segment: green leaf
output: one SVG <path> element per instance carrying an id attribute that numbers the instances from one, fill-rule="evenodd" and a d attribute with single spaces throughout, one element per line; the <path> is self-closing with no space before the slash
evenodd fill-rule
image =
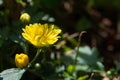
<path id="1" fill-rule="evenodd" d="M 90 72 L 94 70 L 96 71 L 97 70 L 102 70 L 103 72 L 104 68 L 104 65 L 102 63 L 102 59 L 98 57 L 99 53 L 100 52 L 96 49 L 98 48 L 93 47 L 92 49 L 91 47 L 86 45 L 87 46 L 81 46 L 79 49 L 77 60 L 77 66 L 79 67 L 76 67 L 76 70 L 81 70 L 79 71 L 83 70 L 82 71 Z M 73 52 L 73 54 L 69 55 L 74 61 L 75 58 L 75 54 L 77 54 Z"/>
<path id="2" fill-rule="evenodd" d="M 25 71 L 25 69 L 16 68 L 13 68 L 5 70 L 0 73 L 0 80 L 20 80 L 22 76 Z"/>
<path id="3" fill-rule="evenodd" d="M 83 46 L 79 48 L 79 52 L 78 63 L 83 64 L 89 64 L 87 65 L 95 64 L 98 58 L 97 57 L 98 54 L 96 50 L 98 49 L 94 48 L 91 48 L 88 46 Z"/>
<path id="4" fill-rule="evenodd" d="M 90 76 L 87 75 L 85 75 L 80 77 L 76 80 L 88 80 L 86 79 Z"/>
<path id="5" fill-rule="evenodd" d="M 67 68 L 67 72 L 71 74 L 73 74 L 75 69 L 75 66 L 73 65 L 69 65 Z"/>
<path id="6" fill-rule="evenodd" d="M 116 61 L 118 60 L 114 61 L 116 68 L 117 71 L 120 71 L 120 61 Z"/>
<path id="7" fill-rule="evenodd" d="M 4 4 L 3 3 L 3 0 L 0 0 L 0 5 Z"/>
<path id="8" fill-rule="evenodd" d="M 91 71 L 89 66 L 87 65 L 76 65 L 76 71 L 81 71 L 90 72 Z"/>

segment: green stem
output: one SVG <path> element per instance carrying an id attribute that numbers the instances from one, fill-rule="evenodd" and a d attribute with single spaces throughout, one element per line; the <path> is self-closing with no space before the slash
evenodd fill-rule
<path id="1" fill-rule="evenodd" d="M 41 49 L 39 47 L 35 56 L 31 62 L 29 63 L 28 68 L 32 65 L 33 65 L 33 64 L 38 57 L 41 51 Z"/>
<path id="2" fill-rule="evenodd" d="M 77 48 L 76 51 L 75 59 L 73 64 L 75 67 L 74 68 L 76 67 L 78 54 L 79 54 L 80 43 L 81 41 L 81 35 L 82 37 L 83 33 L 86 33 L 86 31 L 82 31 L 79 35 Z M 75 70 L 76 69 L 74 69 L 74 70 Z"/>
<path id="3" fill-rule="evenodd" d="M 79 35 L 78 43 L 77 47 L 76 52 L 74 63 L 75 66 L 77 62 L 77 60 L 78 55 L 79 51 L 80 43 L 81 39 Z"/>
<path id="4" fill-rule="evenodd" d="M 25 45 L 24 43 L 25 47 L 23 48 L 25 53 L 28 54 L 28 44 L 25 40 Z"/>

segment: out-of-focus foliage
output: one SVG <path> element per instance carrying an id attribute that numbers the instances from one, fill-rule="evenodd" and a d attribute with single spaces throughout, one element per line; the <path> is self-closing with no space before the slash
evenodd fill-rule
<path id="1" fill-rule="evenodd" d="M 89 80 L 102 80 L 106 78 L 112 79 L 112 80 L 116 79 L 119 80 L 120 65 L 120 48 L 120 12 L 120 0 L 0 0 L 0 71 L 14 67 L 15 67 L 14 57 L 16 53 L 21 53 L 23 52 L 28 54 L 30 58 L 30 60 L 34 57 L 37 49 L 30 44 L 25 41 L 21 35 L 22 30 L 25 26 L 25 24 L 21 23 L 19 19 L 21 14 L 25 12 L 30 14 L 31 18 L 31 22 L 27 23 L 27 24 L 31 23 L 41 23 L 41 24 L 45 23 L 54 24 L 58 27 L 62 29 L 61 39 L 54 45 L 50 47 L 47 47 L 43 48 L 43 52 L 35 62 L 34 66 L 30 67 L 30 69 L 26 71 L 24 75 L 22 76 L 21 80 L 27 80 L 25 79 L 34 80 Z M 84 34 L 83 34 L 81 38 L 81 41 L 79 43 L 78 40 L 79 32 L 83 31 L 83 30 L 88 32 Z M 78 53 L 76 50 L 78 42 L 79 44 L 80 43 L 79 49 Z M 75 58 L 76 54 L 78 54 L 77 56 L 77 60 Z M 75 59 L 77 62 L 75 63 L 74 64 Z M 0 79 L 1 80 L 1 76 Z"/>
<path id="2" fill-rule="evenodd" d="M 20 79 L 25 71 L 25 69 L 13 68 L 12 69 L 8 69 L 0 73 L 0 77 L 3 78 L 0 80 L 10 80 L 8 79 L 16 80 L 20 80 Z"/>

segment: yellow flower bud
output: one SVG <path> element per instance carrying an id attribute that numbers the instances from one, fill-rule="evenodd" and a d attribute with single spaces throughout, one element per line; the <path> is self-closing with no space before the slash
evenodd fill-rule
<path id="1" fill-rule="evenodd" d="M 22 68 L 27 66 L 29 61 L 29 59 L 28 55 L 22 53 L 20 54 L 16 54 L 15 57 L 15 62 L 17 67 Z"/>
<path id="2" fill-rule="evenodd" d="M 21 22 L 25 23 L 30 21 L 30 15 L 27 13 L 23 13 L 20 17 Z"/>

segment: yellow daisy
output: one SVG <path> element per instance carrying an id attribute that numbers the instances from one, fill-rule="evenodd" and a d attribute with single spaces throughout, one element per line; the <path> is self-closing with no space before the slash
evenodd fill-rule
<path id="1" fill-rule="evenodd" d="M 59 38 L 61 37 L 57 35 L 60 33 L 61 33 L 61 29 L 55 29 L 54 25 L 49 26 L 48 24 L 43 24 L 43 25 L 39 23 L 34 23 L 36 24 L 31 24 L 27 25 L 24 29 L 23 27 L 23 31 L 22 36 L 32 44 L 37 47 L 41 47 L 53 44 L 56 42 L 57 42 L 58 38 Z"/>

